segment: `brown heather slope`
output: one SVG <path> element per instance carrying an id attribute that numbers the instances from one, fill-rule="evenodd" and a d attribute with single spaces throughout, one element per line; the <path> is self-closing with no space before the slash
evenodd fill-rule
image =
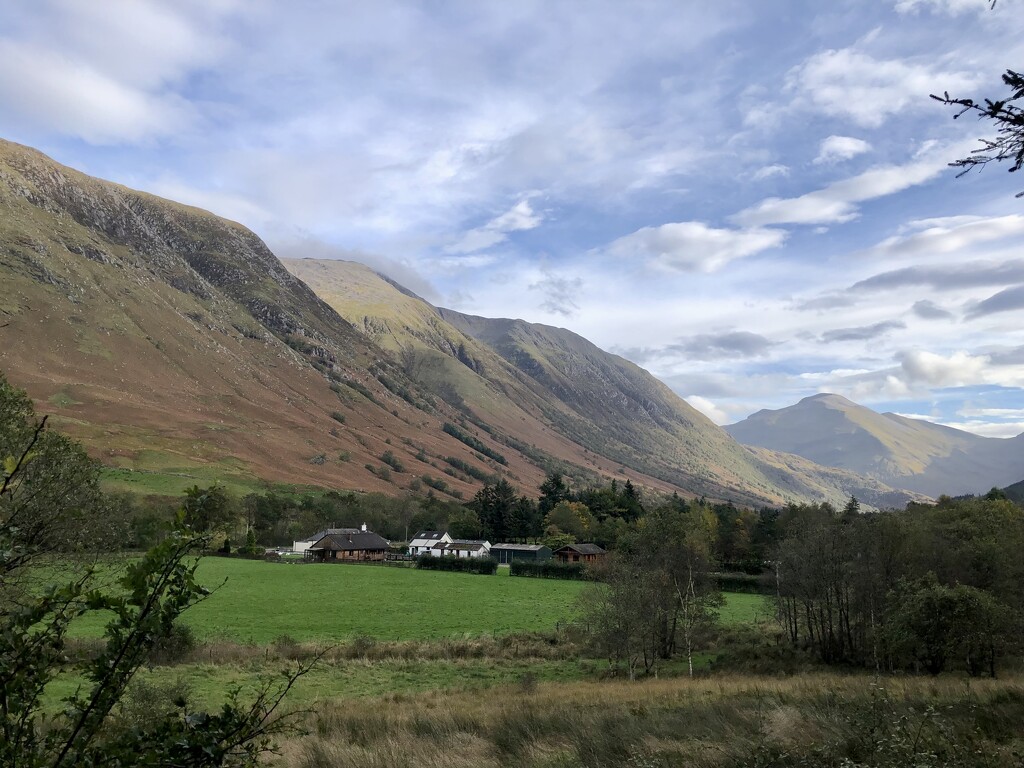
<path id="1" fill-rule="evenodd" d="M 284 265 L 369 338 L 397 356 L 407 374 L 422 386 L 459 405 L 507 443 L 520 439 L 549 455 L 564 457 L 602 472 L 653 478 L 684 493 L 747 503 L 779 502 L 789 499 L 827 499 L 838 504 L 853 494 L 872 505 L 902 504 L 909 495 L 897 493 L 879 483 L 791 456 L 744 448 L 650 374 L 623 358 L 607 353 L 570 331 L 522 321 L 473 317 L 434 307 L 362 265 L 344 261 L 301 259 L 284 261 Z"/>
<path id="2" fill-rule="evenodd" d="M 217 475 L 393 492 L 426 472 L 471 496 L 477 483 L 454 479 L 411 457 L 422 447 L 431 458 L 452 455 L 479 464 L 470 449 L 440 429 L 455 413 L 443 403 L 431 404 L 409 392 L 417 407 L 384 388 L 378 376 L 399 390 L 404 377 L 391 359 L 288 273 L 253 232 L 211 214 L 85 176 L 27 148 L 0 141 L 0 370 L 35 397 L 39 410 L 75 436 L 108 465 L 183 473 L 205 467 Z M 525 458 L 509 451 L 509 476 L 521 476 L 524 488 L 535 487 L 544 473 Z M 388 482 L 364 469 L 390 449 L 407 465 Z M 344 415 L 344 425 L 331 417 L 333 411 Z"/>

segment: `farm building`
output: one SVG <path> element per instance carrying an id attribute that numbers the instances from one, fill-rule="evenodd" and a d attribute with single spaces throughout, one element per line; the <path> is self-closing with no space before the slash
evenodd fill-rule
<path id="1" fill-rule="evenodd" d="M 594 563 L 604 558 L 606 551 L 598 545 L 590 543 L 566 545 L 554 551 L 553 556 L 555 559 L 565 563 Z"/>
<path id="2" fill-rule="evenodd" d="M 304 551 L 304 559 L 316 561 L 383 561 L 389 548 L 389 542 L 377 534 L 369 531 L 351 529 L 340 533 L 328 533 Z"/>
<path id="3" fill-rule="evenodd" d="M 358 533 L 368 531 L 365 522 L 360 529 L 352 528 L 329 528 L 321 530 L 302 540 L 293 541 L 292 552 L 301 554 L 314 545 L 324 537 L 328 535 L 337 535 Z"/>
<path id="4" fill-rule="evenodd" d="M 471 558 L 488 557 L 491 547 L 490 542 L 477 540 L 452 540 L 451 542 L 435 544 L 433 548 L 433 554 L 441 556 L 452 557 Z"/>
<path id="5" fill-rule="evenodd" d="M 429 531 L 423 531 L 416 534 L 410 542 L 409 547 L 409 554 L 415 556 L 426 554 L 441 555 L 440 551 L 434 551 L 433 547 L 439 543 L 451 543 L 453 539 L 447 532 Z"/>
<path id="6" fill-rule="evenodd" d="M 552 559 L 552 551 L 549 547 L 542 545 L 499 543 L 491 546 L 490 555 L 497 558 L 500 564 L 508 564 L 515 560 L 537 562 L 546 561 Z"/>

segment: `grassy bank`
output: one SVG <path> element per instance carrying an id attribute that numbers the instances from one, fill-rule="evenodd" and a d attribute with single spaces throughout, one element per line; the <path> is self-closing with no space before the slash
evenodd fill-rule
<path id="1" fill-rule="evenodd" d="M 313 735 L 284 742 L 280 763 L 295 768 L 442 768 L 517 766 L 540 768 L 683 766 L 690 768 L 725 768 L 781 766 L 836 766 L 1000 768 L 1020 765 L 1015 753 L 1024 748 L 1024 688 L 1020 679 L 974 682 L 952 679 L 888 679 L 878 682 L 867 676 L 815 675 L 773 680 L 749 677 L 659 680 L 631 683 L 616 681 L 522 684 L 491 690 L 488 695 L 464 691 L 390 695 L 369 701 L 334 701 L 322 703 L 307 721 Z"/>

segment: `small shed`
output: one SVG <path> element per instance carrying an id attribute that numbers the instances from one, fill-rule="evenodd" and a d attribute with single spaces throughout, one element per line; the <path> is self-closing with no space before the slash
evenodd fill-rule
<path id="1" fill-rule="evenodd" d="M 433 548 L 433 554 L 441 556 L 467 558 L 477 558 L 489 556 L 491 547 L 489 541 L 475 540 L 455 540 L 445 543 L 438 543 Z"/>
<path id="2" fill-rule="evenodd" d="M 435 551 L 434 546 L 439 543 L 450 543 L 454 540 L 447 532 L 431 531 L 421 531 L 415 535 L 409 544 L 409 554 L 415 556 L 423 554 L 441 555 L 440 551 Z"/>
<path id="3" fill-rule="evenodd" d="M 344 533 L 333 533 L 325 535 L 305 551 L 304 556 L 307 560 L 324 562 L 341 561 L 383 561 L 390 546 L 389 542 L 377 534 L 369 531 L 352 530 Z"/>
<path id="4" fill-rule="evenodd" d="M 554 551 L 553 555 L 556 560 L 565 563 L 594 563 L 604 558 L 607 554 L 605 550 L 596 544 L 590 543 L 582 543 L 580 544 L 573 544 L 564 546 Z"/>
<path id="5" fill-rule="evenodd" d="M 531 544 L 497 543 L 491 546 L 490 554 L 498 560 L 499 564 L 509 564 L 514 560 L 536 562 L 546 561 L 552 559 L 552 550 L 548 547 L 543 545 Z"/>

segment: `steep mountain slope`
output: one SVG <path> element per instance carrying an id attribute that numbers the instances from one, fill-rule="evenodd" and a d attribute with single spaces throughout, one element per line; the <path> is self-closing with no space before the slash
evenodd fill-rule
<path id="1" fill-rule="evenodd" d="M 146 471 L 228 477 L 235 475 L 347 488 L 389 490 L 413 485 L 414 473 L 442 477 L 443 462 L 432 468 L 411 458 L 423 448 L 429 460 L 449 455 L 477 464 L 476 452 L 441 428 L 458 414 L 444 403 L 420 399 L 394 361 L 293 277 L 251 231 L 211 214 L 85 176 L 25 147 L 0 141 L 0 367 L 14 384 L 26 387 L 40 407 L 108 464 Z M 499 469 L 535 487 L 544 474 L 530 459 L 510 450 L 506 467 Z M 404 458 L 406 473 L 373 471 L 386 449 Z M 469 494 L 479 483 L 463 476 L 444 479 L 450 488 Z"/>
<path id="2" fill-rule="evenodd" d="M 358 328 L 383 347 L 399 354 L 410 377 L 459 405 L 476 418 L 524 440 L 569 440 L 592 466 L 643 473 L 691 493 L 752 503 L 811 498 L 838 501 L 855 492 L 868 503 L 900 503 L 907 495 L 887 495 L 892 490 L 847 473 L 816 467 L 808 461 L 740 447 L 725 433 L 642 368 L 603 351 L 571 331 L 515 320 L 481 318 L 433 307 L 357 263 L 302 259 L 285 261 L 285 265 Z"/>
<path id="3" fill-rule="evenodd" d="M 818 463 L 848 470 L 876 478 L 889 485 L 930 495 L 986 492 L 990 487 L 1006 485 L 1019 477 L 1024 466 L 1024 435 L 1008 440 L 983 437 L 941 425 L 888 413 L 881 414 L 834 394 L 818 394 L 784 409 L 759 411 L 742 421 L 726 427 L 727 431 L 742 443 L 797 454 Z"/>

